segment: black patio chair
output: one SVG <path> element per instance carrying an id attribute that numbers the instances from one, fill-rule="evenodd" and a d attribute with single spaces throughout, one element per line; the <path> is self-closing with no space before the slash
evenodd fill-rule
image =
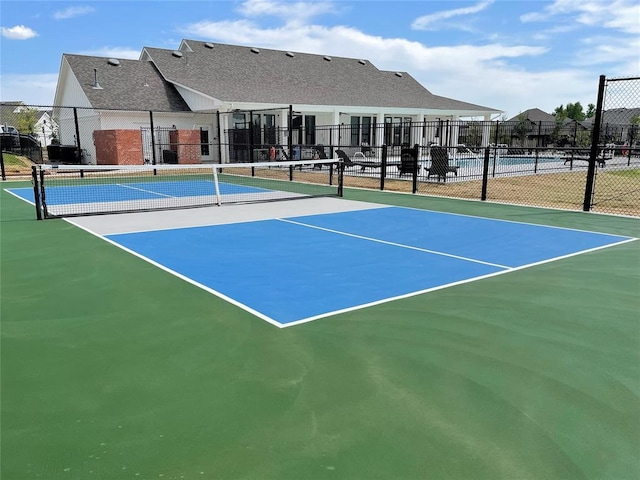
<path id="1" fill-rule="evenodd" d="M 414 170 L 419 171 L 420 167 L 418 164 L 418 146 L 417 144 L 412 148 L 405 148 L 401 149 L 401 154 L 399 167 L 399 176 L 406 174 L 413 175 Z"/>
<path id="2" fill-rule="evenodd" d="M 454 173 L 456 177 L 458 168 L 459 167 L 450 165 L 447 149 L 443 147 L 435 145 L 431 147 L 431 166 L 426 169 L 428 172 L 427 178 L 433 175 L 438 176 L 438 183 L 441 178 L 446 182 L 447 173 Z"/>

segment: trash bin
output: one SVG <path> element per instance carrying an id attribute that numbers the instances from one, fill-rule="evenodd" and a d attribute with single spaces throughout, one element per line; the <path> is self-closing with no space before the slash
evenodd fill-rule
<path id="1" fill-rule="evenodd" d="M 178 163 L 178 159 L 177 152 L 175 152 L 171 150 L 163 150 L 163 163 L 168 164 L 176 164 Z"/>

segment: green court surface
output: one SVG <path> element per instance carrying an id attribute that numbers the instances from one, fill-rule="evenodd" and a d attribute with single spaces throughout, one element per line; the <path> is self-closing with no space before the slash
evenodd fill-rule
<path id="1" fill-rule="evenodd" d="M 282 330 L 62 220 L 36 221 L 33 207 L 1 191 L 1 479 L 429 479 L 640 479 L 640 240 L 288 328 Z M 618 217 L 347 189 L 345 198 L 640 237 L 640 219 Z M 2 187 L 29 186 L 5 182 Z"/>

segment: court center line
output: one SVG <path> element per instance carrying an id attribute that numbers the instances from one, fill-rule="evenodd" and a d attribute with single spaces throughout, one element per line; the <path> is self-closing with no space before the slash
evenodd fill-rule
<path id="1" fill-rule="evenodd" d="M 155 195 L 171 198 L 179 198 L 177 197 L 172 195 L 164 194 L 150 190 L 145 189 L 123 184 L 117 184 L 116 182 L 116 185 L 126 188 L 143 192 L 147 193 L 151 193 Z"/>
<path id="2" fill-rule="evenodd" d="M 503 265 L 479 260 L 438 251 L 387 241 L 370 237 L 367 237 L 350 233 L 304 223 L 282 218 L 277 218 L 276 220 L 297 225 L 321 230 L 337 234 L 384 244 L 433 254 L 453 258 L 490 266 L 501 268 L 507 270 L 513 270 L 513 267 Z"/>

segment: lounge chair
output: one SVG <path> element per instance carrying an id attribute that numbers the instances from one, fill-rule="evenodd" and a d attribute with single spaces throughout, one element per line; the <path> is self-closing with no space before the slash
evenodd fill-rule
<path id="1" fill-rule="evenodd" d="M 591 153 L 590 149 L 584 149 L 580 150 L 576 150 L 571 152 L 569 156 L 565 159 L 564 164 L 565 165 L 574 161 L 582 161 L 589 162 Z M 606 158 L 604 156 L 603 152 L 595 159 L 599 167 L 604 167 L 606 162 Z"/>
<path id="2" fill-rule="evenodd" d="M 399 176 L 406 174 L 412 175 L 416 167 L 419 172 L 420 166 L 418 163 L 418 145 L 414 145 L 414 148 L 405 148 L 401 150 L 401 154 L 400 163 L 398 167 L 399 171 Z"/>
<path id="3" fill-rule="evenodd" d="M 431 147 L 431 167 L 426 169 L 428 173 L 427 178 L 433 175 L 438 176 L 438 183 L 441 178 L 446 182 L 446 175 L 451 172 L 457 176 L 458 167 L 450 165 L 447 150 L 443 147 L 435 145 Z"/>
<path id="4" fill-rule="evenodd" d="M 354 157 L 353 161 L 343 150 L 335 150 L 336 155 L 342 159 L 345 167 L 357 166 L 361 166 L 361 171 L 365 171 L 366 168 L 381 168 L 381 163 L 376 161 L 365 159 L 364 155 L 359 151 L 359 160 Z"/>

